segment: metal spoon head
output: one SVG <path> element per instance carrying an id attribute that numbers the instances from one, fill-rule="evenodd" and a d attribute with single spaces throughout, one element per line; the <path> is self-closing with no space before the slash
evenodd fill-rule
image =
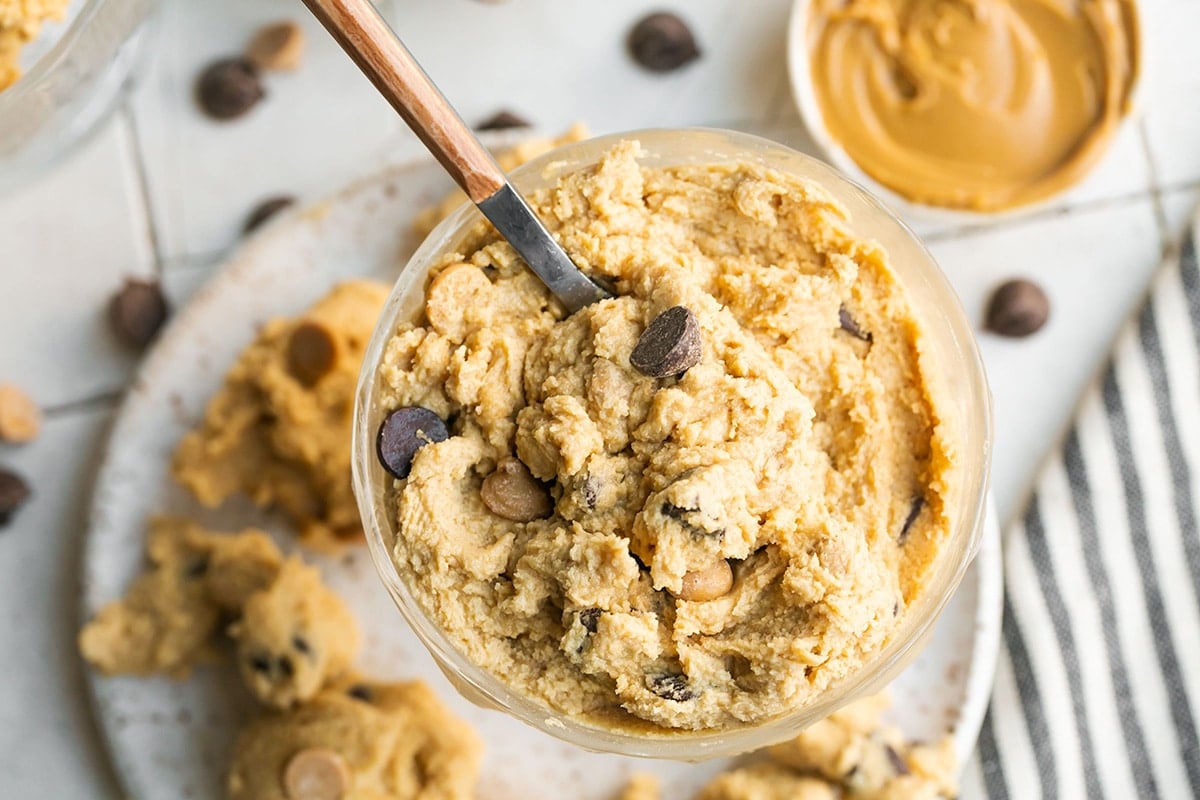
<path id="1" fill-rule="evenodd" d="M 569 314 L 595 302 L 612 297 L 609 293 L 585 275 L 574 263 L 552 236 L 524 199 L 510 184 L 506 183 L 499 191 L 477 204 L 479 209 L 521 256 L 532 270 L 564 305 Z"/>

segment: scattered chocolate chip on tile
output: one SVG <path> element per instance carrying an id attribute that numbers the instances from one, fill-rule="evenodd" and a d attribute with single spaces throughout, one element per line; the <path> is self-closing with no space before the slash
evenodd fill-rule
<path id="1" fill-rule="evenodd" d="M 329 329 L 317 322 L 306 321 L 299 324 L 291 333 L 288 346 L 288 370 L 295 379 L 307 387 L 313 387 L 336 366 L 338 354 L 337 343 Z"/>
<path id="2" fill-rule="evenodd" d="M 839 308 L 839 318 L 840 328 L 854 337 L 865 342 L 870 343 L 874 340 L 872 334 L 863 330 L 857 321 L 847 308 L 844 305 Z"/>
<path id="3" fill-rule="evenodd" d="M 246 58 L 222 58 L 207 66 L 200 74 L 196 82 L 195 95 L 200 108 L 211 118 L 224 121 L 240 117 L 252 109 L 265 95 L 265 90 L 260 79 L 257 67 Z"/>
<path id="4" fill-rule="evenodd" d="M 689 686 L 687 676 L 680 674 L 670 674 L 651 677 L 648 681 L 648 688 L 656 695 L 664 699 L 676 702 L 686 702 L 694 699 L 699 695 Z"/>
<path id="5" fill-rule="evenodd" d="M 37 405 L 24 391 L 12 384 L 0 384 L 0 441 L 12 444 L 23 444 L 33 441 L 38 436 L 41 426 L 41 412 Z"/>
<path id="6" fill-rule="evenodd" d="M 154 339 L 169 315 L 169 306 L 159 284 L 155 281 L 127 279 L 123 286 L 110 300 L 108 308 L 108 320 L 114 335 L 125 345 L 138 350 L 143 349 Z"/>
<path id="7" fill-rule="evenodd" d="M 476 127 L 476 131 L 492 131 L 531 127 L 531 123 L 516 113 L 506 110 L 502 110 L 479 123 Z"/>
<path id="8" fill-rule="evenodd" d="M 411 470 L 412 461 L 417 451 L 425 445 L 446 440 L 449 434 L 444 421 L 431 410 L 416 405 L 397 409 L 387 415 L 380 426 L 377 438 L 377 455 L 384 468 L 396 478 L 407 478 Z"/>
<path id="9" fill-rule="evenodd" d="M 266 71 L 291 71 L 299 68 L 303 60 L 306 44 L 305 33 L 298 23 L 289 20 L 265 25 L 256 32 L 248 44 L 245 53 L 245 58 L 258 69 Z"/>
<path id="10" fill-rule="evenodd" d="M 667 12 L 657 12 L 642 18 L 630 31 L 627 41 L 629 51 L 636 62 L 643 67 L 653 72 L 668 72 L 682 67 L 698 58 L 701 53 L 690 27 L 677 15 Z"/>
<path id="11" fill-rule="evenodd" d="M 985 326 L 987 330 L 1002 336 L 1017 338 L 1030 335 L 1041 329 L 1050 318 L 1050 299 L 1039 285 L 1027 279 L 1014 279 L 1001 284 L 993 293 L 987 306 Z"/>
<path id="12" fill-rule="evenodd" d="M 296 203 L 296 197 L 288 195 L 278 195 L 267 199 L 259 203 L 248 215 L 243 225 L 242 234 L 247 235 L 252 233 L 278 214 Z"/>
<path id="13" fill-rule="evenodd" d="M 0 526 L 5 526 L 9 524 L 17 512 L 31 496 L 31 491 L 25 480 L 19 475 L 7 469 L 0 468 Z"/>
<path id="14" fill-rule="evenodd" d="M 511 521 L 523 523 L 545 518 L 551 514 L 553 506 L 545 486 L 535 479 L 524 464 L 516 458 L 506 458 L 497 465 L 496 470 L 486 477 L 482 484 L 480 495 L 485 506 L 496 515 Z"/>
<path id="15" fill-rule="evenodd" d="M 702 355 L 701 333 L 698 321 L 691 310 L 681 306 L 675 306 L 659 314 L 647 327 L 640 337 L 630 357 L 630 362 L 633 367 L 647 376 L 658 378 L 680 375 L 700 362 Z"/>

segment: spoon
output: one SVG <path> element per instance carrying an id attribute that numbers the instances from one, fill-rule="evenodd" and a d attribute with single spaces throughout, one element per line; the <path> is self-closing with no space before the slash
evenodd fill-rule
<path id="1" fill-rule="evenodd" d="M 543 225 L 521 194 L 512 185 L 503 171 L 446 99 L 369 0 L 303 0 L 308 7 L 474 203 L 571 314 L 589 304 L 612 296 L 580 271 Z"/>

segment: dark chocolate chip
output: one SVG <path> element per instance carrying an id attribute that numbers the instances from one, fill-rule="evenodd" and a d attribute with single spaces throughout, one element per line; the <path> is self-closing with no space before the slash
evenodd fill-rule
<path id="1" fill-rule="evenodd" d="M 201 109 L 213 119 L 228 120 L 242 116 L 257 104 L 266 94 L 260 80 L 257 68 L 249 61 L 243 58 L 228 58 L 213 62 L 202 71 L 197 81 L 195 91 L 196 99 Z"/>
<path id="2" fill-rule="evenodd" d="M 587 608 L 579 612 L 579 620 L 582 626 L 590 633 L 596 633 L 600 617 L 602 613 L 601 609 L 597 608 Z"/>
<path id="3" fill-rule="evenodd" d="M 1017 279 L 1008 281 L 997 288 L 990 299 L 986 312 L 986 328 L 999 335 L 1007 337 L 1024 337 L 1036 332 L 1046 324 L 1050 315 L 1050 301 L 1041 287 L 1029 280 Z"/>
<path id="4" fill-rule="evenodd" d="M 634 368 L 646 375 L 657 378 L 680 375 L 700 361 L 702 356 L 701 333 L 697 319 L 690 310 L 682 306 L 675 306 L 659 314 L 647 327 L 640 337 L 630 357 L 630 362 Z"/>
<path id="5" fill-rule="evenodd" d="M 902 776 L 910 774 L 910 770 L 907 764 L 903 758 L 894 748 L 889 745 L 885 745 L 885 751 L 889 761 L 893 769 L 897 775 Z"/>
<path id="6" fill-rule="evenodd" d="M 725 534 L 725 529 L 712 531 L 694 524 L 687 519 L 686 515 L 698 512 L 699 508 L 686 508 L 667 502 L 661 506 L 661 511 L 664 516 L 677 520 L 680 524 L 694 539 L 715 538 L 723 541 Z"/>
<path id="7" fill-rule="evenodd" d="M 687 677 L 681 674 L 658 675 L 648 680 L 648 687 L 653 693 L 662 698 L 676 702 L 685 702 L 694 699 L 699 695 L 688 685 Z"/>
<path id="8" fill-rule="evenodd" d="M 476 130 L 481 131 L 506 130 L 506 129 L 530 127 L 532 125 L 529 121 L 517 114 L 507 110 L 501 110 L 492 116 L 482 121 L 476 126 Z"/>
<path id="9" fill-rule="evenodd" d="M 588 510 L 593 510 L 596 508 L 598 499 L 598 491 L 597 482 L 594 478 L 589 476 L 584 481 L 581 489 L 584 502 L 584 504 Z"/>
<path id="10" fill-rule="evenodd" d="M 299 324 L 291 333 L 288 346 L 288 370 L 300 383 L 310 387 L 317 383 L 334 368 L 338 356 L 337 343 L 331 331 L 323 325 L 309 321 Z"/>
<path id="11" fill-rule="evenodd" d="M 292 641 L 292 645 L 295 650 L 301 654 L 310 655 L 312 651 L 311 647 L 305 638 L 299 635 L 294 635 Z"/>
<path id="12" fill-rule="evenodd" d="M 31 491 L 24 478 L 9 470 L 0 468 L 0 526 L 7 525 L 19 509 L 31 497 Z"/>
<path id="13" fill-rule="evenodd" d="M 278 659 L 279 672 L 286 677 L 290 678 L 294 676 L 294 665 L 290 658 L 283 656 Z"/>
<path id="14" fill-rule="evenodd" d="M 919 496 L 914 499 L 910 510 L 901 529 L 898 539 L 900 544 L 904 544 L 913 526 L 920 515 L 925 505 L 925 497 Z"/>
<path id="15" fill-rule="evenodd" d="M 840 328 L 856 338 L 869 343 L 873 341 L 873 336 L 869 332 L 865 332 L 859 325 L 857 321 L 851 314 L 847 308 L 843 305 L 839 310 Z"/>
<path id="16" fill-rule="evenodd" d="M 697 59 L 701 53 L 691 29 L 679 16 L 666 12 L 657 12 L 644 17 L 631 29 L 627 41 L 629 51 L 636 62 L 643 67 L 653 72 L 665 72 L 675 70 Z"/>
<path id="17" fill-rule="evenodd" d="M 408 478 L 413 458 L 418 450 L 425 445 L 446 440 L 449 434 L 445 424 L 433 411 L 419 406 L 410 406 L 397 409 L 388 414 L 380 426 L 377 438 L 377 455 L 381 463 L 388 472 L 399 479 Z"/>
<path id="18" fill-rule="evenodd" d="M 248 215 L 243 225 L 242 234 L 246 235 L 253 232 L 279 213 L 295 204 L 297 198 L 287 195 L 279 195 L 267 199 L 258 204 Z"/>
<path id="19" fill-rule="evenodd" d="M 272 671 L 272 663 L 268 655 L 257 654 L 250 657 L 249 664 L 254 671 L 263 674 L 270 674 Z"/>
<path id="20" fill-rule="evenodd" d="M 369 686 L 362 684 L 357 684 L 347 689 L 347 695 L 364 702 L 371 702 L 373 699 L 373 693 Z"/>
<path id="21" fill-rule="evenodd" d="M 196 579 L 202 577 L 207 572 L 209 565 L 209 558 L 206 556 L 200 556 L 193 560 L 187 567 L 185 571 L 185 577 L 188 579 Z"/>
<path id="22" fill-rule="evenodd" d="M 108 320 L 114 335 L 126 346 L 137 349 L 145 348 L 154 338 L 169 315 L 169 307 L 158 282 L 127 279 L 122 287 L 110 300 L 108 308 Z"/>

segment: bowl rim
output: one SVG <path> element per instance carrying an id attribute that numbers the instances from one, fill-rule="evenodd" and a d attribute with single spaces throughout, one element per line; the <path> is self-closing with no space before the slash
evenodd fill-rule
<path id="1" fill-rule="evenodd" d="M 865 669 L 831 687 L 830 696 L 753 725 L 696 732 L 607 728 L 560 713 L 539 700 L 522 694 L 466 656 L 417 601 L 392 558 L 394 540 L 385 504 L 376 502 L 371 471 L 379 472 L 374 447 L 376 431 L 368 424 L 377 388 L 378 365 L 395 330 L 406 288 L 425 274 L 456 237 L 482 217 L 469 202 L 443 220 L 426 238 L 400 272 L 366 349 L 355 395 L 352 466 L 353 486 L 371 556 L 378 574 L 402 615 L 453 685 L 473 702 L 501 710 L 544 732 L 589 750 L 639 757 L 695 760 L 739 753 L 785 739 L 854 698 L 879 688 L 880 679 L 892 676 L 928 636 L 977 553 L 986 523 L 993 436 L 992 400 L 982 357 L 966 311 L 949 281 L 924 243 L 895 212 L 864 188 L 819 159 L 785 145 L 744 132 L 710 128 L 652 128 L 608 134 L 559 147 L 513 171 L 515 181 L 570 161 L 570 153 L 601 151 L 626 138 L 654 143 L 685 133 L 727 146 L 730 140 L 751 153 L 775 151 L 799 159 L 821 174 L 820 180 L 840 185 L 838 191 L 853 192 L 906 235 L 924 256 L 931 277 L 953 306 L 942 310 L 942 316 L 951 318 L 966 362 L 958 367 L 970 373 L 970 383 L 977 391 L 981 459 L 975 495 L 964 492 L 965 501 L 975 505 L 953 536 L 967 537 L 962 556 L 949 575 L 945 590 L 903 637 L 890 639 Z M 797 722 L 802 714 L 809 722 Z"/>
<path id="2" fill-rule="evenodd" d="M 992 211 L 982 211 L 941 206 L 912 200 L 874 178 L 841 146 L 828 130 L 813 85 L 808 39 L 808 14 L 814 0 L 793 0 L 787 24 L 786 64 L 792 99 L 802 122 L 823 157 L 857 183 L 862 185 L 907 219 L 926 224 L 964 227 L 1028 217 L 1064 205 L 1063 201 L 1088 180 L 1110 155 L 1112 142 L 1140 118 L 1142 107 L 1141 99 L 1147 71 L 1145 27 L 1137 0 L 1127 0 L 1135 11 L 1133 36 L 1136 61 L 1134 79 L 1127 101 L 1127 109 L 1106 146 L 1106 152 L 1073 183 L 1050 195 L 1023 205 Z"/>

